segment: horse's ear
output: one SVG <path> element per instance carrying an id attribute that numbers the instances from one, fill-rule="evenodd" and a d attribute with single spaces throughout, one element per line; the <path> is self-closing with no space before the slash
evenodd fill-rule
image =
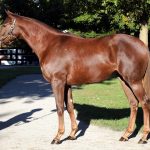
<path id="1" fill-rule="evenodd" d="M 6 13 L 8 17 L 12 18 L 13 13 L 8 10 L 5 10 Z"/>

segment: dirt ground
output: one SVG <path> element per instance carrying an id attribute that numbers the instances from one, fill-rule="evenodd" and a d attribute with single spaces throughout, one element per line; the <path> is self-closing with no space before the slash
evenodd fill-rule
<path id="1" fill-rule="evenodd" d="M 0 150 L 81 150 L 79 149 L 86 150 L 150 150 L 150 139 L 147 144 L 141 145 L 137 143 L 141 136 L 140 134 L 134 138 L 131 139 L 127 142 L 121 142 L 117 140 L 121 137 L 123 132 L 119 132 L 113 131 L 107 128 L 100 128 L 92 125 L 88 126 L 84 123 L 78 119 L 79 126 L 79 130 L 77 134 L 77 140 L 73 141 L 68 141 L 64 139 L 69 135 L 70 129 L 70 123 L 69 116 L 65 110 L 65 123 L 66 131 L 62 139 L 62 144 L 56 145 L 52 145 L 51 142 L 57 130 L 57 116 L 54 97 L 53 96 L 50 85 L 43 79 L 41 75 L 28 75 L 26 76 L 21 76 L 10 82 L 0 90 Z"/>

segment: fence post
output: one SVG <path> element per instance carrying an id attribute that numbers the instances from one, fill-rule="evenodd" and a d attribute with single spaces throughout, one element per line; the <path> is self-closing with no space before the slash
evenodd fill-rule
<path id="1" fill-rule="evenodd" d="M 9 61 L 13 61 L 14 66 L 15 65 L 25 65 L 23 64 L 33 65 L 34 63 L 37 64 L 36 62 L 38 61 L 37 57 L 32 53 L 25 53 L 25 51 L 21 49 L 16 48 L 12 49 L 3 49 L 0 54 L 5 55 L 3 56 L 7 56 L 8 57 L 1 60 L 0 58 L 0 65 L 1 65 L 3 60 L 6 61 L 11 62 Z M 15 61 L 15 64 L 14 63 Z"/>

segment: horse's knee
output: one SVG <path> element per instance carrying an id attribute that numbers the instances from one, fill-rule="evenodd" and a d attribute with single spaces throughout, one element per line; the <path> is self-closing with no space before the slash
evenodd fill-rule
<path id="1" fill-rule="evenodd" d="M 131 100 L 130 103 L 131 108 L 134 108 L 132 109 L 137 110 L 138 106 L 138 101 L 134 100 Z"/>
<path id="2" fill-rule="evenodd" d="M 59 108 L 58 106 L 57 110 L 57 114 L 60 116 L 62 116 L 64 112 L 64 109 L 63 108 Z"/>

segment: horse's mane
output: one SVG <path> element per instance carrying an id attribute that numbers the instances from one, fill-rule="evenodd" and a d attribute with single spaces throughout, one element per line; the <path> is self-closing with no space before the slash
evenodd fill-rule
<path id="1" fill-rule="evenodd" d="M 45 29 L 50 31 L 51 32 L 58 33 L 59 34 L 63 32 L 59 31 L 61 30 L 55 29 L 52 27 L 51 27 L 48 25 L 36 19 L 23 16 L 17 15 L 18 14 L 13 14 L 14 17 L 19 19 L 20 20 L 24 20 L 29 22 L 33 22 L 32 23 L 37 25 L 38 26 L 44 27 Z"/>
<path id="2" fill-rule="evenodd" d="M 27 17 L 12 13 L 13 12 L 9 12 L 11 16 L 13 16 L 15 18 L 20 20 L 21 22 L 21 20 L 26 21 L 38 26 L 43 28 L 48 32 L 55 34 L 64 35 L 70 37 L 80 38 L 83 39 L 82 37 L 75 35 L 71 33 L 65 33 L 48 25 L 47 24 L 40 21 L 36 19 Z"/>

